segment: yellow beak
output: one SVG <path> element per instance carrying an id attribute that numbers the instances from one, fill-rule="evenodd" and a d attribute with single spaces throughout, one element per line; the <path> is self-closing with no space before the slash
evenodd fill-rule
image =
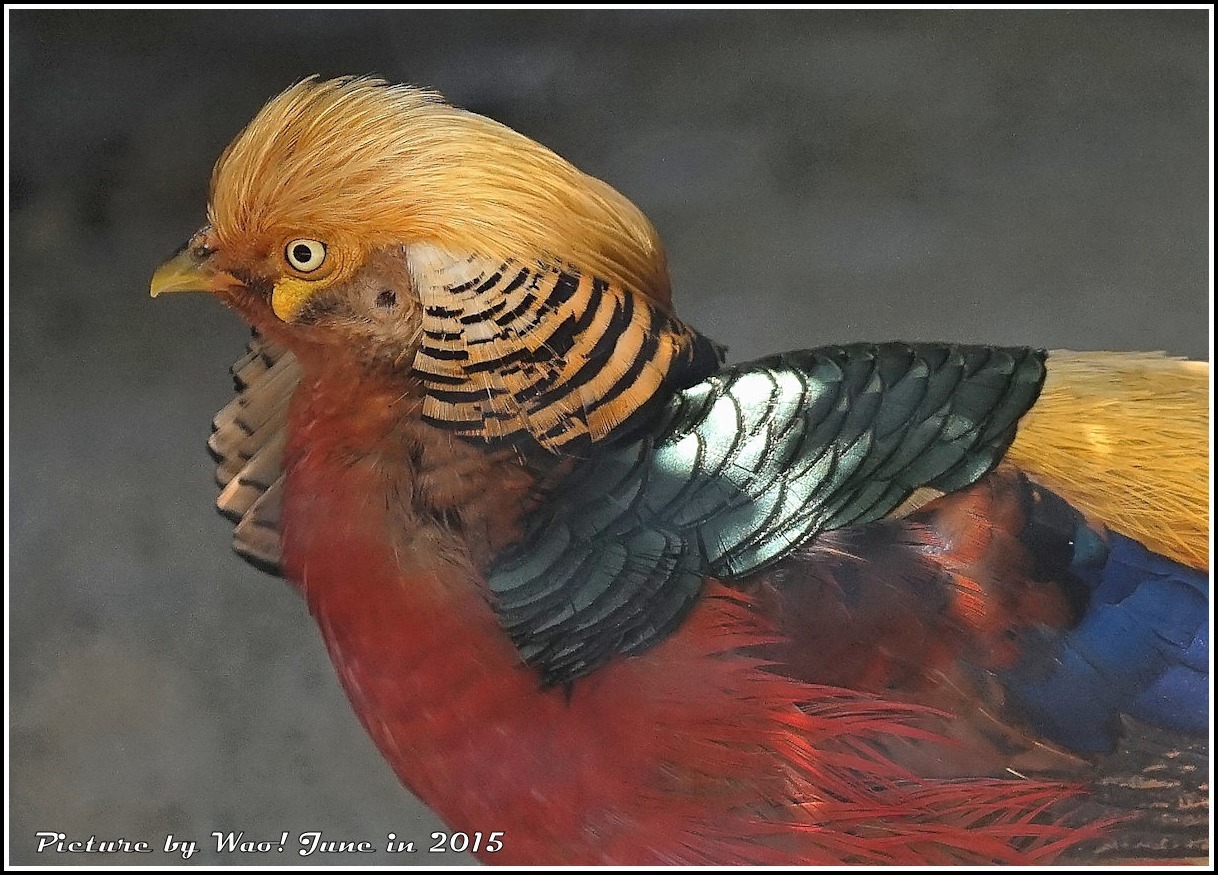
<path id="1" fill-rule="evenodd" d="M 217 290 L 219 278 L 217 271 L 207 263 L 206 255 L 201 258 L 196 255 L 196 249 L 188 245 L 181 250 L 157 269 L 152 278 L 150 291 L 152 297 L 171 292 L 197 291 L 212 292 Z"/>

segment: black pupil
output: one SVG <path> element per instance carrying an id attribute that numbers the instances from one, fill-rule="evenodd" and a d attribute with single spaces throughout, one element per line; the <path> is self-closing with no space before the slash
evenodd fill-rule
<path id="1" fill-rule="evenodd" d="M 311 248 L 305 244 L 297 244 L 293 249 L 293 255 L 295 260 L 300 263 L 308 263 L 311 259 L 313 254 Z"/>

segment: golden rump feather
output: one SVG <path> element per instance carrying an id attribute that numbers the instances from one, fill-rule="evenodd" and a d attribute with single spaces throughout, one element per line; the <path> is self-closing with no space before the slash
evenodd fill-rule
<path id="1" fill-rule="evenodd" d="M 1108 526 L 1184 563 L 1203 570 L 1208 567 L 1210 527 L 1209 506 L 1209 364 L 1182 360 L 1160 354 L 1056 351 L 1050 353 L 1046 383 L 1039 400 L 1021 421 L 1017 437 L 1006 458 Z"/>

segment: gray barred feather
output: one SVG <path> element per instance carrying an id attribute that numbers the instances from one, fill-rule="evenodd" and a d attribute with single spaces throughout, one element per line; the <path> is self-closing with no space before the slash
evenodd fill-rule
<path id="1" fill-rule="evenodd" d="M 283 475 L 282 463 L 288 402 L 300 378 L 299 366 L 291 352 L 255 333 L 248 345 L 247 352 L 231 368 L 238 395 L 217 414 L 213 421 L 208 447 L 217 463 L 216 480 L 221 489 L 216 504 L 218 511 L 236 524 L 233 545 L 237 553 L 256 567 L 271 574 L 280 575 L 279 512 Z"/>

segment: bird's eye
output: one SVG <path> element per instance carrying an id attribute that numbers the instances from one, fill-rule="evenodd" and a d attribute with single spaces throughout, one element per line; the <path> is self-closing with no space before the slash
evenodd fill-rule
<path id="1" fill-rule="evenodd" d="M 315 240 L 302 238 L 293 240 L 287 244 L 285 253 L 288 263 L 296 270 L 307 273 L 317 270 L 324 262 L 326 255 L 326 247 L 322 242 Z"/>

